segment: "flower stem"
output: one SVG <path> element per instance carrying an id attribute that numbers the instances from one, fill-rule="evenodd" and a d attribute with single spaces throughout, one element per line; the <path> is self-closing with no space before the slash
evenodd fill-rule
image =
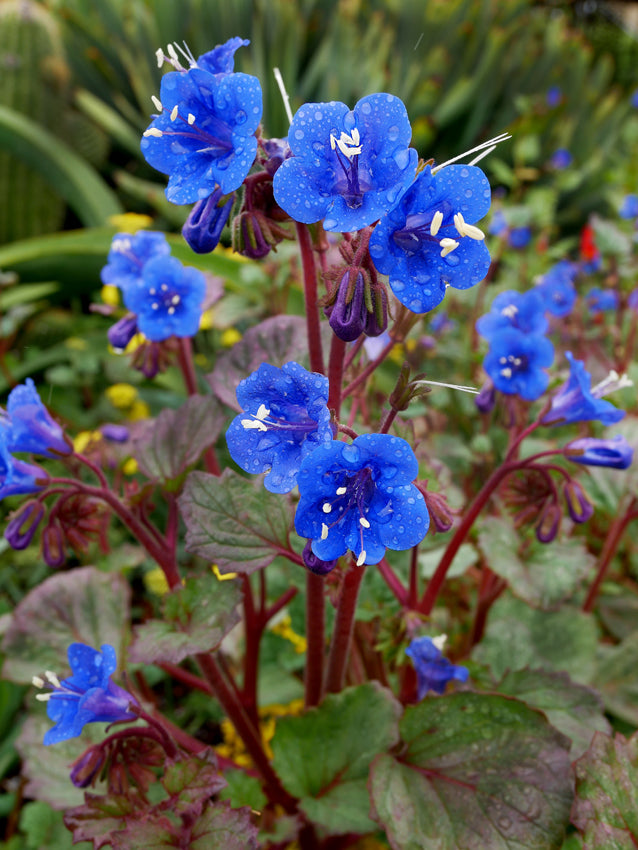
<path id="1" fill-rule="evenodd" d="M 390 340 L 375 359 L 370 362 L 362 371 L 345 389 L 342 394 L 342 401 L 346 398 L 372 374 L 375 370 L 386 358 L 394 346 L 396 342 L 392 337 Z"/>
<path id="2" fill-rule="evenodd" d="M 625 513 L 615 517 L 610 527 L 600 556 L 597 573 L 583 605 L 583 611 L 588 612 L 592 611 L 600 588 L 612 559 L 619 545 L 627 525 L 634 519 L 638 517 L 638 512 L 635 508 L 638 504 L 638 498 L 634 497 Z"/>
<path id="3" fill-rule="evenodd" d="M 307 330 L 311 371 L 324 373 L 324 364 L 320 328 L 320 320 L 318 304 L 317 276 L 312 243 L 307 225 L 296 223 L 296 229 L 301 254 L 304 284 Z"/>
<path id="4" fill-rule="evenodd" d="M 379 572 L 389 588 L 400 604 L 404 605 L 408 604 L 408 594 L 403 584 L 387 561 L 385 556 L 378 565 Z"/>
<path id="5" fill-rule="evenodd" d="M 330 693 L 338 693 L 343 687 L 343 683 L 354 627 L 354 621 L 358 596 L 365 569 L 364 567 L 353 567 L 345 574 L 340 594 L 332 638 L 326 678 L 326 691 Z"/>
<path id="6" fill-rule="evenodd" d="M 328 408 L 335 411 L 336 420 L 338 421 L 340 416 L 341 400 L 341 393 L 343 378 L 344 360 L 346 349 L 346 343 L 335 335 L 332 339 L 330 351 L 328 372 L 329 382 L 329 389 Z"/>
<path id="7" fill-rule="evenodd" d="M 192 341 L 190 337 L 178 338 L 179 345 L 178 352 L 178 361 L 183 377 L 186 389 L 189 396 L 198 394 L 198 388 L 197 377 L 194 365 L 192 347 Z"/>
<path id="8" fill-rule="evenodd" d="M 306 578 L 306 636 L 307 644 L 305 682 L 305 707 L 311 707 L 319 704 L 322 694 L 324 659 L 325 625 L 325 597 L 324 578 L 308 571 Z"/>

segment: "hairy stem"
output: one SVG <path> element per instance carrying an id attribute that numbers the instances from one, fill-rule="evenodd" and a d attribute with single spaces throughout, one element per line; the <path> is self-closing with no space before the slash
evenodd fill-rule
<path id="1" fill-rule="evenodd" d="M 307 330 L 311 371 L 324 373 L 324 364 L 320 328 L 320 320 L 318 302 L 317 276 L 312 243 L 307 225 L 296 223 L 296 228 L 302 262 L 304 285 Z"/>
<path id="2" fill-rule="evenodd" d="M 307 646 L 305 680 L 305 703 L 308 708 L 319 704 L 322 694 L 324 659 L 325 625 L 325 598 L 324 577 L 308 572 L 306 578 L 306 632 Z"/>
<path id="3" fill-rule="evenodd" d="M 343 683 L 353 632 L 357 601 L 360 587 L 365 571 L 365 567 L 351 567 L 345 575 L 343 581 L 335 621 L 326 676 L 326 692 L 337 693 L 343 688 Z"/>

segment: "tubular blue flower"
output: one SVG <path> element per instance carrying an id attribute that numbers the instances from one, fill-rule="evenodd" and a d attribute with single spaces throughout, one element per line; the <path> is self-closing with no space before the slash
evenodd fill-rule
<path id="1" fill-rule="evenodd" d="M 545 303 L 541 294 L 536 287 L 524 293 L 510 290 L 501 293 L 494 298 L 489 312 L 480 317 L 476 323 L 476 328 L 479 334 L 489 340 L 496 334 L 507 328 L 514 328 L 526 334 L 542 334 L 548 329 L 548 323 L 544 314 L 545 310 Z"/>
<path id="2" fill-rule="evenodd" d="M 438 638 L 432 638 L 425 636 L 414 639 L 406 650 L 406 654 L 412 659 L 417 675 L 417 691 L 419 700 L 423 699 L 430 690 L 439 694 L 443 694 L 449 681 L 454 680 L 465 682 L 469 676 L 469 672 L 467 668 L 453 664 L 442 655 L 442 647 L 446 637 L 443 635 Z"/>
<path id="3" fill-rule="evenodd" d="M 228 74 L 234 72 L 234 55 L 237 50 L 243 46 L 248 46 L 251 41 L 237 37 L 233 37 L 225 42 L 223 45 L 219 45 L 197 58 L 197 66 L 213 74 Z"/>
<path id="4" fill-rule="evenodd" d="M 103 284 L 117 286 L 124 292 L 130 286 L 138 282 L 142 275 L 143 267 L 148 260 L 157 256 L 166 256 L 170 255 L 170 247 L 163 232 L 140 231 L 135 234 L 119 233 L 113 238 L 107 260 L 107 265 L 103 267 L 100 274 Z"/>
<path id="5" fill-rule="evenodd" d="M 619 210 L 619 216 L 624 219 L 638 218 L 638 195 L 634 194 L 628 194 L 623 200 L 623 202 Z"/>
<path id="6" fill-rule="evenodd" d="M 570 442 L 565 448 L 565 456 L 573 462 L 591 466 L 600 466 L 619 469 L 626 469 L 632 464 L 634 450 L 623 436 L 618 435 L 611 439 L 583 438 Z"/>
<path id="7" fill-rule="evenodd" d="M 196 203 L 182 229 L 183 237 L 194 252 L 203 254 L 212 252 L 218 245 L 223 229 L 227 222 L 234 203 L 234 195 L 226 200 L 218 186 L 209 197 Z"/>
<path id="8" fill-rule="evenodd" d="M 429 514 L 422 494 L 412 482 L 418 473 L 418 462 L 409 444 L 400 438 L 385 434 L 368 434 L 357 438 L 349 445 L 338 441 L 319 447 L 302 462 L 298 475 L 300 497 L 295 518 L 295 527 L 298 534 L 311 540 L 312 552 L 323 561 L 333 560 L 352 550 L 358 566 L 378 563 L 383 557 L 387 548 L 398 550 L 411 548 L 422 540 L 429 528 Z"/>
<path id="9" fill-rule="evenodd" d="M 290 126 L 288 138 L 292 156 L 283 161 L 274 176 L 274 196 L 280 207 L 298 222 L 311 223 L 323 220 L 324 230 L 340 232 L 360 230 L 376 221 L 399 200 L 414 179 L 418 158 L 417 151 L 409 147 L 411 129 L 406 110 L 401 100 L 389 94 L 378 93 L 362 98 L 351 111 L 346 104 L 338 102 L 305 104 L 297 111 Z"/>
<path id="10" fill-rule="evenodd" d="M 328 379 L 323 375 L 309 372 L 295 362 L 288 362 L 281 369 L 265 363 L 237 386 L 237 399 L 244 412 L 235 417 L 226 434 L 227 443 L 232 459 L 245 471 L 255 474 L 265 472 L 264 486 L 272 493 L 287 493 L 295 487 L 300 466 L 304 458 L 322 446 L 332 442 L 333 434 L 327 402 L 329 389 Z"/>
<path id="11" fill-rule="evenodd" d="M 482 280 L 489 270 L 490 256 L 484 242 L 484 233 L 474 224 L 489 211 L 491 196 L 489 183 L 481 170 L 475 166 L 449 165 L 434 174 L 428 165 L 397 205 L 379 222 L 370 239 L 370 255 L 378 271 L 388 275 L 390 286 L 400 302 L 414 313 L 429 312 L 443 300 L 447 284 L 459 289 L 468 289 Z"/>
<path id="12" fill-rule="evenodd" d="M 123 294 L 125 306 L 137 316 L 138 329 L 152 342 L 160 342 L 172 336 L 183 337 L 194 336 L 198 331 L 206 289 L 206 284 L 204 274 L 193 267 L 184 267 L 176 258 L 159 256 L 152 258 L 145 263 L 141 278 L 136 284 L 125 289 Z"/>
<path id="13" fill-rule="evenodd" d="M 136 315 L 130 313 L 120 319 L 108 329 L 107 337 L 110 344 L 116 351 L 124 351 L 133 338 L 139 333 Z"/>
<path id="14" fill-rule="evenodd" d="M 558 148 L 553 154 L 550 160 L 551 167 L 557 170 L 563 170 L 569 167 L 573 161 L 573 157 L 569 150 L 562 148 Z"/>
<path id="15" fill-rule="evenodd" d="M 618 293 L 614 290 L 595 287 L 588 291 L 585 297 L 587 306 L 592 315 L 597 315 L 598 313 L 615 310 L 618 305 Z"/>
<path id="16" fill-rule="evenodd" d="M 539 334 L 526 334 L 517 329 L 509 327 L 494 333 L 490 338 L 490 349 L 483 363 L 484 369 L 492 380 L 496 389 L 507 395 L 519 395 L 523 400 L 532 401 L 538 398 L 545 390 L 550 379 L 544 370 L 552 364 L 554 355 L 553 346 L 547 338 Z"/>
<path id="17" fill-rule="evenodd" d="M 176 204 L 186 204 L 207 198 L 218 185 L 225 196 L 240 186 L 254 162 L 257 149 L 256 131 L 262 116 L 262 94 L 259 80 L 251 75 L 228 72 L 233 63 L 232 55 L 239 45 L 235 39 L 194 61 L 189 59 L 190 68 L 167 73 L 161 80 L 160 101 L 153 101 L 161 111 L 144 133 L 141 145 L 143 155 L 154 168 L 170 176 L 166 192 L 168 200 Z M 179 61 L 172 60 L 174 67 L 181 68 Z"/>
<path id="18" fill-rule="evenodd" d="M 542 418 L 542 423 L 547 425 L 562 424 L 571 424 L 576 422 L 597 420 L 606 425 L 614 424 L 622 419 L 626 413 L 600 397 L 606 393 L 630 385 L 625 378 L 612 372 L 609 377 L 595 387 L 591 389 L 591 376 L 586 370 L 583 361 L 575 360 L 571 352 L 566 352 L 566 357 L 570 363 L 570 375 L 568 380 L 554 397 L 549 412 Z"/>
<path id="19" fill-rule="evenodd" d="M 558 317 L 563 317 L 569 314 L 573 308 L 577 295 L 573 280 L 577 272 L 577 268 L 574 264 L 567 261 L 560 261 L 551 268 L 541 279 L 535 288 L 543 300 L 546 311 Z"/>
<path id="20" fill-rule="evenodd" d="M 51 745 L 80 735 L 85 725 L 92 722 L 116 722 L 136 719 L 137 715 L 131 709 L 138 706 L 136 699 L 128 692 L 114 683 L 111 677 L 117 668 L 116 652 L 110 644 L 103 644 L 100 651 L 81 643 L 74 643 L 69 646 L 67 654 L 72 673 L 70 677 L 60 681 L 54 673 L 47 671 L 44 678 L 35 676 L 32 683 L 39 688 L 49 688 L 50 692 L 38 694 L 36 698 L 47 702 L 47 715 L 56 725 L 45 733 L 44 744 Z"/>
<path id="21" fill-rule="evenodd" d="M 5 423 L 5 440 L 8 451 L 28 452 L 48 457 L 71 454 L 72 448 L 59 424 L 55 422 L 41 401 L 32 379 L 28 378 L 25 383 L 17 386 L 9 393 Z"/>

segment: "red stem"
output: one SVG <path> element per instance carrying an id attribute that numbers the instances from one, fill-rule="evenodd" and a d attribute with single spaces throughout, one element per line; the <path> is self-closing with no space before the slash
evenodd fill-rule
<path id="1" fill-rule="evenodd" d="M 203 679 L 187 670 L 174 664 L 164 662 L 157 665 L 173 678 L 174 678 L 191 688 L 198 690 L 210 695 L 214 693 L 209 683 Z"/>
<path id="2" fill-rule="evenodd" d="M 335 335 L 332 339 L 330 351 L 328 372 L 329 382 L 329 389 L 328 408 L 335 411 L 335 416 L 338 421 L 340 416 L 341 398 L 341 392 L 343 379 L 344 359 L 346 348 L 346 343 Z"/>
<path id="3" fill-rule="evenodd" d="M 619 545 L 627 525 L 638 516 L 636 509 L 638 499 L 634 497 L 625 513 L 615 518 L 610 527 L 600 557 L 597 573 L 583 605 L 583 611 L 588 612 L 592 611 L 600 588 L 612 559 Z"/>
<path id="4" fill-rule="evenodd" d="M 339 599 L 332 638 L 326 678 L 326 691 L 330 693 L 338 693 L 343 687 L 344 678 L 354 627 L 354 623 L 357 601 L 360 587 L 366 568 L 354 566 L 350 568 L 344 577 Z"/>
<path id="5" fill-rule="evenodd" d="M 393 594 L 402 606 L 408 605 L 408 594 L 405 587 L 392 568 L 385 557 L 378 564 L 379 572 Z"/>
<path id="6" fill-rule="evenodd" d="M 178 338 L 179 347 L 178 350 L 178 361 L 183 377 L 186 389 L 189 396 L 198 394 L 198 382 L 193 357 L 192 341 L 190 337 Z M 216 476 L 221 475 L 221 469 L 218 462 L 214 448 L 211 446 L 204 452 L 204 460 L 207 471 Z"/>
<path id="7" fill-rule="evenodd" d="M 307 226 L 301 223 L 296 223 L 296 228 L 302 262 L 304 285 L 307 330 L 311 371 L 324 373 L 324 365 L 320 327 L 320 319 L 318 303 L 317 276 L 312 243 Z"/>
<path id="8" fill-rule="evenodd" d="M 325 598 L 324 577 L 308 572 L 306 578 L 306 638 L 307 642 L 305 684 L 305 707 L 311 707 L 319 704 L 322 694 L 324 659 L 325 627 Z"/>
<path id="9" fill-rule="evenodd" d="M 408 604 L 411 609 L 417 608 L 418 600 L 418 545 L 412 548 L 411 556 L 409 585 L 408 598 Z"/>
<path id="10" fill-rule="evenodd" d="M 264 627 L 263 615 L 262 611 L 256 613 L 250 578 L 243 574 L 244 603 L 245 652 L 244 659 L 244 674 L 242 694 L 244 707 L 255 728 L 259 728 L 259 719 L 257 709 L 257 695 L 258 667 L 261 639 Z"/>

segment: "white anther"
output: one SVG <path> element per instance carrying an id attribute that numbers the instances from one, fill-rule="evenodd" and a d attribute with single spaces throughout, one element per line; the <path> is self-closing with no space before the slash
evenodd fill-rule
<path id="1" fill-rule="evenodd" d="M 508 367 L 501 370 L 500 369 L 500 373 L 503 377 L 508 378 L 508 379 L 512 377 L 512 369 Z"/>
<path id="2" fill-rule="evenodd" d="M 143 137 L 155 137 L 159 138 L 163 135 L 162 131 L 157 128 L 152 127 L 143 132 Z"/>
<path id="3" fill-rule="evenodd" d="M 431 638 L 433 645 L 440 651 L 442 651 L 447 640 L 447 635 L 442 634 L 436 637 Z"/>
<path id="4" fill-rule="evenodd" d="M 443 213 L 437 210 L 434 215 L 431 222 L 430 227 L 430 232 L 432 236 L 436 236 L 438 232 L 443 221 Z"/>
<path id="5" fill-rule="evenodd" d="M 347 487 L 343 486 L 338 488 L 337 487 L 336 494 L 339 495 L 343 495 L 347 493 Z"/>
<path id="6" fill-rule="evenodd" d="M 160 289 L 164 292 L 168 291 L 168 285 L 164 283 L 163 285 L 162 283 Z"/>
<path id="7" fill-rule="evenodd" d="M 171 303 L 174 305 L 179 304 L 181 299 L 179 295 L 174 295 L 171 300 Z"/>
<path id="8" fill-rule="evenodd" d="M 149 288 L 149 294 L 153 295 L 153 297 L 156 293 L 156 289 L 155 288 L 151 288 L 150 290 Z"/>
<path id="9" fill-rule="evenodd" d="M 117 252 L 124 253 L 131 249 L 131 241 L 128 239 L 115 239 L 112 243 L 112 250 Z"/>
<path id="10" fill-rule="evenodd" d="M 46 680 L 50 683 L 56 688 L 61 688 L 60 682 L 57 676 L 54 672 L 50 671 L 45 671 L 45 676 Z"/>
<path id="11" fill-rule="evenodd" d="M 453 239 L 447 237 L 440 240 L 439 244 L 442 249 L 440 253 L 440 257 L 444 258 L 458 247 L 460 243 Z"/>
<path id="12" fill-rule="evenodd" d="M 43 678 L 39 676 L 34 675 L 32 678 L 32 683 L 35 687 L 39 688 L 43 688 L 45 684 L 45 682 Z"/>
<path id="13" fill-rule="evenodd" d="M 322 522 L 321 538 L 319 539 L 324 540 L 328 537 L 329 529 L 328 525 Z"/>
<path id="14" fill-rule="evenodd" d="M 167 312 L 168 312 L 169 315 L 173 315 L 175 312 L 175 308 L 171 306 L 172 307 L 169 307 Z"/>
<path id="15" fill-rule="evenodd" d="M 172 43 L 169 43 L 167 47 L 168 52 L 169 56 L 172 60 L 178 64 L 179 64 L 179 58 L 175 49 L 175 48 Z"/>
<path id="16" fill-rule="evenodd" d="M 342 154 L 349 159 L 362 153 L 362 147 L 359 143 L 360 139 L 359 131 L 354 127 L 350 136 L 343 131 L 338 139 L 332 134 L 330 134 L 330 144 L 333 151 L 337 146 Z"/>
<path id="17" fill-rule="evenodd" d="M 153 304 L 152 302 L 152 309 L 156 310 L 159 309 L 159 304 L 158 302 L 154 302 Z"/>
<path id="18" fill-rule="evenodd" d="M 500 357 L 499 359 L 499 363 L 503 365 L 505 365 L 507 362 L 507 358 L 505 357 Z"/>
<path id="19" fill-rule="evenodd" d="M 195 121 L 196 120 L 194 115 L 191 113 L 189 113 L 188 116 L 187 120 L 189 125 L 193 125 Z"/>
<path id="20" fill-rule="evenodd" d="M 514 357 L 513 360 L 514 365 L 516 366 L 520 366 L 522 362 L 521 358 Z"/>
<path id="21" fill-rule="evenodd" d="M 322 508 L 323 512 L 327 514 L 331 513 L 332 509 L 332 506 L 327 502 L 325 503 L 324 503 Z"/>
<path id="22" fill-rule="evenodd" d="M 266 425 L 262 422 L 258 420 L 254 419 L 242 419 L 241 424 L 245 430 L 254 430 L 267 431 L 268 429 Z"/>
<path id="23" fill-rule="evenodd" d="M 256 416 L 257 419 L 262 421 L 266 419 L 270 414 L 270 410 L 262 403 L 259 407 Z"/>
<path id="24" fill-rule="evenodd" d="M 158 111 L 158 112 L 162 112 L 163 110 L 163 106 L 161 102 L 157 97 L 153 95 L 151 99 L 155 107 Z"/>
<path id="25" fill-rule="evenodd" d="M 174 122 L 178 115 L 178 107 L 179 106 L 175 105 L 172 110 L 170 116 L 170 120 Z"/>
<path id="26" fill-rule="evenodd" d="M 367 529 L 370 528 L 370 522 L 364 517 L 360 517 L 359 521 L 360 525 Z"/>
<path id="27" fill-rule="evenodd" d="M 518 312 L 518 308 L 514 304 L 510 304 L 501 310 L 501 314 L 511 319 L 515 318 Z"/>
<path id="28" fill-rule="evenodd" d="M 478 241 L 483 241 L 485 238 L 485 234 L 481 229 L 474 225 L 464 222 L 465 236 L 471 239 Z"/>
<path id="29" fill-rule="evenodd" d="M 360 566 L 364 565 L 367 555 L 366 551 L 362 550 L 356 561 L 356 566 L 360 567 Z"/>
<path id="30" fill-rule="evenodd" d="M 618 390 L 633 386 L 633 382 L 626 374 L 620 375 L 614 370 L 611 370 L 607 377 L 590 390 L 592 394 L 595 398 L 600 398 L 605 395 Z"/>
<path id="31" fill-rule="evenodd" d="M 164 52 L 163 52 L 162 48 L 158 48 L 155 53 L 157 59 L 158 67 L 159 68 L 161 68 L 165 60 Z"/>
<path id="32" fill-rule="evenodd" d="M 465 227 L 465 222 L 462 214 L 459 212 L 454 215 L 453 220 L 454 220 L 454 224 L 460 236 L 462 237 L 466 236 Z"/>
<path id="33" fill-rule="evenodd" d="M 36 700 L 44 702 L 48 701 L 53 695 L 51 691 L 46 693 L 39 693 L 35 695 Z"/>

